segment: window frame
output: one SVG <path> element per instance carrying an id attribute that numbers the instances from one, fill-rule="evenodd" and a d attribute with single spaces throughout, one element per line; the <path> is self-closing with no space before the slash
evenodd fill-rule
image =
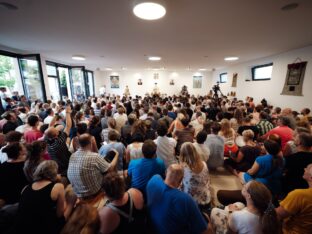
<path id="1" fill-rule="evenodd" d="M 228 75 L 228 73 L 226 72 L 222 72 L 224 73 L 220 73 L 219 76 L 219 82 L 222 83 L 227 83 L 228 79 L 228 76 L 227 79 L 226 81 L 222 81 L 222 76 L 224 75 Z"/>
<path id="2" fill-rule="evenodd" d="M 266 67 L 272 66 L 272 73 L 273 71 L 273 62 L 269 63 L 255 66 L 254 65 L 251 69 L 252 77 L 252 81 L 260 81 L 271 80 L 272 76 L 272 75 L 271 73 L 271 77 L 267 78 L 255 79 L 255 73 L 256 69 Z"/>

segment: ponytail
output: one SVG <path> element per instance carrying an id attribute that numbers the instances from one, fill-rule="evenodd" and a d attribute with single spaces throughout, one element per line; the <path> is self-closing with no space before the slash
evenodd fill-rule
<path id="1" fill-rule="evenodd" d="M 271 193 L 267 187 L 263 184 L 259 182 L 255 181 L 251 181 L 247 189 L 247 191 L 250 195 L 253 202 L 253 204 L 260 214 L 261 224 L 262 233 L 264 234 L 268 233 L 272 234 L 276 234 L 280 233 L 280 228 L 279 223 L 275 209 L 274 205 L 272 203 L 272 197 Z"/>
<path id="2" fill-rule="evenodd" d="M 280 233 L 280 229 L 279 222 L 275 208 L 271 201 L 267 207 L 265 211 L 261 214 L 261 221 L 262 233 L 265 233 L 276 234 Z"/>

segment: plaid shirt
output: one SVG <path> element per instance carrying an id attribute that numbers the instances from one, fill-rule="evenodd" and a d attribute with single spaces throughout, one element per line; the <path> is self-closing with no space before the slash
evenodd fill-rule
<path id="1" fill-rule="evenodd" d="M 105 161 L 105 159 L 98 154 L 90 151 L 84 151 L 80 149 L 74 153 L 71 157 L 69 162 L 68 173 L 68 177 L 73 187 L 73 189 L 76 195 L 81 198 L 90 196 L 94 195 L 100 191 L 103 175 L 109 168 L 110 164 Z"/>
<path id="2" fill-rule="evenodd" d="M 274 128 L 273 124 L 267 120 L 260 120 L 260 122 L 255 126 L 257 126 L 259 130 L 259 134 L 260 136 L 264 135 L 272 129 Z"/>

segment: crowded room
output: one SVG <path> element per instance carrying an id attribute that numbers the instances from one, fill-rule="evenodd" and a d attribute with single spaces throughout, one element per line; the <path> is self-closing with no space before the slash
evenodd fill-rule
<path id="1" fill-rule="evenodd" d="M 312 0 L 251 0 L 247 1 L 211 0 L 95 0 L 91 1 L 75 0 L 57 1 L 5 0 L 0 3 L 0 234 L 7 234 L 195 234 L 312 234 L 312 33 L 309 29 L 312 22 Z"/>

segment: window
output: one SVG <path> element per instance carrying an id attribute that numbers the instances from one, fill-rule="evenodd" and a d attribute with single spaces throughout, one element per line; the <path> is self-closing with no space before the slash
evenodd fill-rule
<path id="1" fill-rule="evenodd" d="M 57 71 L 56 66 L 47 64 L 46 68 L 47 66 L 47 75 L 51 77 L 52 76 L 53 77 L 57 77 Z"/>
<path id="2" fill-rule="evenodd" d="M 271 78 L 273 66 L 273 63 L 269 63 L 271 64 L 266 64 L 252 67 L 252 79 L 253 81 L 264 80 L 270 80 Z"/>
<path id="3" fill-rule="evenodd" d="M 220 83 L 226 83 L 227 81 L 227 73 L 221 73 L 220 76 Z"/>

